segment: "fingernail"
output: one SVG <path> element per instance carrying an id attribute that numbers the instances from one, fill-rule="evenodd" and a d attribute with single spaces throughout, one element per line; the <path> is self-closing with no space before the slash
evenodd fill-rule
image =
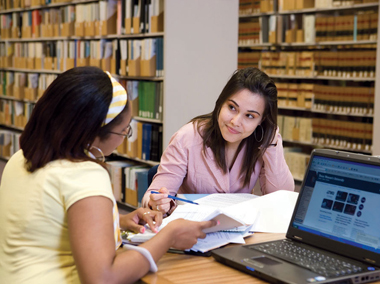
<path id="1" fill-rule="evenodd" d="M 140 233 L 144 233 L 145 231 L 145 227 L 143 227 L 140 229 Z"/>
<path id="2" fill-rule="evenodd" d="M 220 225 L 220 221 L 218 219 L 217 221 L 217 225 Z"/>

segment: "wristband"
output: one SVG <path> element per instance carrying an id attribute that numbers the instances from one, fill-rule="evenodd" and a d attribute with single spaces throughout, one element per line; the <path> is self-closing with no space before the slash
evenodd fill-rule
<path id="1" fill-rule="evenodd" d="M 156 273 L 158 270 L 157 266 L 153 258 L 148 250 L 142 247 L 126 244 L 124 244 L 123 247 L 124 249 L 128 249 L 137 251 L 140 253 L 149 261 L 150 265 L 150 272 Z"/>

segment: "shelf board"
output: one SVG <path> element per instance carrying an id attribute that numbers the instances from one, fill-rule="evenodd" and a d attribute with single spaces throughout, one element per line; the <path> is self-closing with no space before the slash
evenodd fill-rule
<path id="1" fill-rule="evenodd" d="M 0 99 L 3 99 L 16 101 L 25 102 L 32 103 L 36 103 L 36 101 L 34 101 L 23 99 L 16 98 L 7 96 L 0 95 Z"/>
<path id="2" fill-rule="evenodd" d="M 0 156 L 0 160 L 2 161 L 9 162 L 7 161 L 11 158 L 9 157 Z"/>
<path id="3" fill-rule="evenodd" d="M 263 13 L 247 14 L 239 14 L 239 19 L 252 18 L 265 16 L 276 15 L 276 12 L 269 12 L 267 13 Z"/>
<path id="4" fill-rule="evenodd" d="M 139 80 L 156 81 L 163 81 L 164 79 L 164 77 L 160 76 L 149 77 L 145 76 L 127 76 L 112 74 L 113 77 L 121 79 Z"/>
<path id="5" fill-rule="evenodd" d="M 137 209 L 137 207 L 131 205 L 120 201 L 117 201 L 117 203 L 118 207 L 126 211 L 131 212 Z"/>
<path id="6" fill-rule="evenodd" d="M 30 7 L 21 8 L 9 9 L 2 11 L 0 11 L 0 15 L 14 12 L 21 12 L 31 10 L 43 9 L 60 7 L 65 6 L 76 4 L 83 4 L 95 2 L 97 2 L 100 0 L 74 0 L 70 2 L 58 3 L 53 3 L 45 5 L 41 5 Z"/>
<path id="7" fill-rule="evenodd" d="M 54 70 L 40 69 L 38 70 L 34 69 L 30 69 L 12 68 L 0 68 L 0 70 L 11 71 L 15 72 L 32 73 L 43 73 L 56 74 L 60 74 L 64 71 Z"/>
<path id="8" fill-rule="evenodd" d="M 291 143 L 301 145 L 305 145 L 315 147 L 326 148 L 337 149 L 346 151 L 351 152 L 357 152 L 362 153 L 371 154 L 372 152 L 368 150 L 364 150 L 350 148 L 337 146 L 324 144 L 317 144 L 309 142 L 305 142 L 292 140 L 285 140 L 284 138 L 283 142 L 287 143 Z"/>
<path id="9" fill-rule="evenodd" d="M 112 152 L 118 156 L 122 157 L 139 162 L 152 166 L 158 165 L 160 163 L 156 161 L 145 160 L 138 158 L 127 156 L 129 155 L 119 153 L 115 150 L 116 151 Z"/>
<path id="10" fill-rule="evenodd" d="M 375 116 L 372 114 L 366 114 L 350 113 L 336 112 L 330 111 L 312 110 L 311 111 L 311 112 L 316 113 L 320 113 L 329 114 L 345 116 L 361 117 L 365 117 L 372 118 Z"/>
<path id="11" fill-rule="evenodd" d="M 309 112 L 314 113 L 332 114 L 335 115 L 347 116 L 362 117 L 366 117 L 373 118 L 373 114 L 366 114 L 348 113 L 338 112 L 328 111 L 324 111 L 311 109 L 298 107 L 290 107 L 282 106 L 277 108 L 280 110 L 292 110 Z"/>
<path id="12" fill-rule="evenodd" d="M 247 48 L 264 47 L 273 47 L 277 45 L 270 43 L 258 43 L 256 44 L 238 44 L 238 48 Z"/>
<path id="13" fill-rule="evenodd" d="M 285 79 L 300 79 L 319 80 L 329 80 L 348 81 L 360 81 L 364 82 L 369 81 L 374 81 L 377 79 L 374 77 L 347 77 L 327 76 L 318 76 L 320 75 L 315 76 L 311 76 L 291 75 L 282 75 L 272 74 L 268 74 L 268 76 L 272 78 Z"/>
<path id="14" fill-rule="evenodd" d="M 375 40 L 360 40 L 356 41 L 325 41 L 309 43 L 302 42 L 288 43 L 282 43 L 278 44 L 279 46 L 286 47 L 296 47 L 301 46 L 299 47 L 306 46 L 313 46 L 317 47 L 322 46 L 341 45 L 358 45 L 373 44 L 377 44 L 377 41 Z"/>
<path id="15" fill-rule="evenodd" d="M 42 69 L 38 70 L 34 69 L 26 69 L 16 68 L 10 67 L 12 68 L 0 68 L 0 70 L 10 71 L 15 72 L 34 73 L 39 73 L 56 74 L 60 74 L 64 72 L 65 71 L 56 70 L 52 70 Z M 112 75 L 113 77 L 121 79 L 139 80 L 154 81 L 163 81 L 164 77 L 158 76 L 151 77 L 145 76 L 124 76 L 113 74 Z"/>
<path id="16" fill-rule="evenodd" d="M 12 125 L 0 124 L 0 128 L 6 128 L 8 130 L 22 131 L 21 132 L 25 129 L 24 128 L 13 126 Z"/>
<path id="17" fill-rule="evenodd" d="M 298 183 L 302 183 L 303 181 L 304 180 L 299 177 L 295 177 L 293 176 L 294 181 Z"/>
<path id="18" fill-rule="evenodd" d="M 377 2 L 373 2 L 375 3 L 358 4 L 343 6 L 339 6 L 327 8 L 312 8 L 299 10 L 283 11 L 279 11 L 278 14 L 283 15 L 289 14 L 312 13 L 324 12 L 337 11 L 343 10 L 362 9 L 373 8 L 378 6 L 380 4 Z"/>
<path id="19" fill-rule="evenodd" d="M 132 38 L 145 38 L 160 37 L 164 36 L 164 32 L 159 32 L 155 33 L 151 33 L 133 34 L 122 34 L 118 35 L 118 34 L 107 35 L 85 36 L 71 36 L 65 37 L 61 36 L 53 37 L 28 38 L 13 38 L 1 39 L 0 42 L 32 42 L 37 41 L 35 42 L 48 41 L 54 41 L 67 40 L 65 41 L 76 40 L 81 39 L 81 40 L 114 39 L 127 38 L 125 39 Z"/>
<path id="20" fill-rule="evenodd" d="M 312 8 L 297 10 L 281 11 L 277 11 L 265 13 L 257 13 L 251 14 L 239 15 L 239 19 L 253 18 L 274 15 L 280 14 L 278 15 L 297 14 L 312 13 L 327 12 L 344 10 L 359 9 L 367 9 L 376 7 L 380 4 L 377 1 L 373 3 L 358 4 L 343 6 L 339 6 L 327 8 Z"/>
<path id="21" fill-rule="evenodd" d="M 152 123 L 162 124 L 163 123 L 162 120 L 155 119 L 143 118 L 138 116 L 134 116 L 136 117 L 133 117 L 133 119 L 138 121 Z"/>
<path id="22" fill-rule="evenodd" d="M 304 42 L 282 43 L 275 44 L 273 43 L 268 43 L 246 44 L 239 44 L 238 47 L 241 48 L 247 48 L 268 47 L 318 47 L 320 48 L 326 46 L 348 45 L 358 45 L 377 44 L 377 40 L 359 40 L 357 41 L 325 41 L 308 43 Z"/>

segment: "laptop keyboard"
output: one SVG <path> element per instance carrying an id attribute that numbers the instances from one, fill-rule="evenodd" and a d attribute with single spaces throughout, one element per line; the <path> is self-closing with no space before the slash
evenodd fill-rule
<path id="1" fill-rule="evenodd" d="M 344 261 L 341 259 L 335 258 L 330 254 L 325 254 L 320 251 L 313 251 L 312 248 L 303 246 L 283 239 L 282 241 L 263 244 L 253 245 L 249 246 L 250 249 L 254 249 L 276 257 L 289 262 L 293 263 L 310 270 L 320 275 L 328 277 L 335 277 L 347 275 L 358 272 L 363 270 L 359 265 L 352 262 Z"/>

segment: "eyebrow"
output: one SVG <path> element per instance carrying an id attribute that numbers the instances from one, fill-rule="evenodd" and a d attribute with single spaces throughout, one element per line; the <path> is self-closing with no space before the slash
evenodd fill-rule
<path id="1" fill-rule="evenodd" d="M 254 113 L 258 114 L 260 116 L 262 115 L 258 112 L 254 110 L 247 110 L 247 112 Z M 238 108 L 239 106 L 234 100 L 230 99 L 229 101 L 233 102 Z"/>

